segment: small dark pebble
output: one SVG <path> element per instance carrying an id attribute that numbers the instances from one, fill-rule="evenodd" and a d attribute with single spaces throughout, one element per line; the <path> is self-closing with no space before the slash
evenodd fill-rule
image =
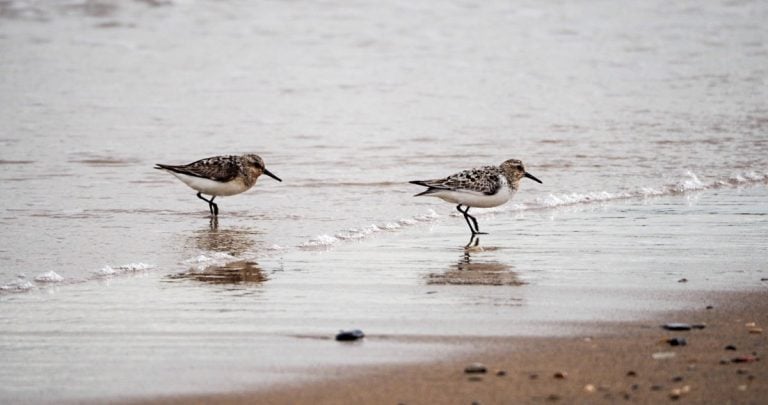
<path id="1" fill-rule="evenodd" d="M 694 324 L 690 326 L 694 329 L 698 329 L 701 330 L 706 328 L 706 324 L 700 323 L 702 324 Z"/>
<path id="2" fill-rule="evenodd" d="M 663 325 L 662 324 L 662 328 L 666 330 L 675 331 L 687 331 L 692 329 L 692 325 L 685 323 L 668 323 Z"/>
<path id="3" fill-rule="evenodd" d="M 732 358 L 731 361 L 733 363 L 748 363 L 753 362 L 758 360 L 759 359 L 755 357 L 746 355 L 748 356 L 740 356 Z"/>
<path id="4" fill-rule="evenodd" d="M 709 305 L 705 307 L 707 308 L 705 309 L 709 310 L 714 309 L 714 306 L 710 305 Z"/>
<path id="5" fill-rule="evenodd" d="M 623 397 L 625 400 L 629 400 L 631 398 L 629 393 L 625 392 L 623 393 Z"/>
<path id="6" fill-rule="evenodd" d="M 732 345 L 728 345 L 723 349 L 731 351 L 735 351 L 737 350 L 736 346 Z"/>
<path id="7" fill-rule="evenodd" d="M 480 376 L 470 376 L 468 379 L 468 381 L 474 382 L 478 382 L 483 381 L 483 378 Z"/>
<path id="8" fill-rule="evenodd" d="M 464 372 L 468 374 L 483 374 L 487 372 L 487 368 L 481 363 L 474 363 L 465 367 Z"/>
<path id="9" fill-rule="evenodd" d="M 638 385 L 640 384 L 632 384 L 631 387 L 632 390 L 638 390 L 640 386 Z"/>
<path id="10" fill-rule="evenodd" d="M 747 379 L 750 380 L 750 381 L 755 379 L 755 376 L 753 375 L 748 375 Z"/>
<path id="11" fill-rule="evenodd" d="M 761 278 L 761 281 L 768 281 L 768 278 Z"/>
<path id="12" fill-rule="evenodd" d="M 504 370 L 499 370 L 498 372 L 497 370 L 496 376 L 502 377 L 500 376 L 506 376 L 507 372 Z"/>
<path id="13" fill-rule="evenodd" d="M 365 335 L 362 330 L 357 329 L 352 330 L 343 330 L 338 333 L 335 338 L 338 341 L 353 341 L 361 339 L 365 337 Z"/>
<path id="14" fill-rule="evenodd" d="M 677 337 L 675 338 L 671 338 L 666 340 L 666 342 L 672 346 L 683 346 L 687 345 L 687 342 L 685 338 L 681 338 Z"/>
<path id="15" fill-rule="evenodd" d="M 659 391 L 663 389 L 663 386 L 659 385 L 653 385 L 649 388 L 653 391 Z"/>
<path id="16" fill-rule="evenodd" d="M 721 359 L 719 363 L 719 364 L 724 365 L 728 364 L 731 362 L 725 359 Z"/>
<path id="17" fill-rule="evenodd" d="M 749 370 L 741 368 L 737 370 L 737 374 L 743 375 L 748 373 L 749 371 Z"/>
<path id="18" fill-rule="evenodd" d="M 530 374 L 529 377 L 529 379 L 534 380 L 538 378 L 539 377 L 538 374 Z"/>
<path id="19" fill-rule="evenodd" d="M 638 374 L 634 371 L 628 371 L 626 375 L 629 377 L 636 377 L 637 375 Z"/>
<path id="20" fill-rule="evenodd" d="M 481 402 L 477 401 L 472 401 L 471 405 L 481 405 Z"/>
<path id="21" fill-rule="evenodd" d="M 552 394 L 547 397 L 548 402 L 549 401 L 558 401 L 562 398 L 558 395 L 556 394 Z"/>
<path id="22" fill-rule="evenodd" d="M 688 282 L 688 279 L 684 278 L 678 280 L 679 283 L 683 283 Z"/>
<path id="23" fill-rule="evenodd" d="M 675 382 L 679 382 L 683 381 L 684 377 L 680 376 L 676 376 L 672 378 L 671 381 Z"/>
<path id="24" fill-rule="evenodd" d="M 565 372 L 558 372 L 554 373 L 553 377 L 557 379 L 565 379 L 567 375 L 567 373 Z"/>

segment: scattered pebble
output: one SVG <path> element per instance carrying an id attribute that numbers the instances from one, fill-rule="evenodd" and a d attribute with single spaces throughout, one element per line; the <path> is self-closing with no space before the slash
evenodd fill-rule
<path id="1" fill-rule="evenodd" d="M 632 384 L 631 387 L 632 390 L 638 390 L 640 386 L 638 385 L 640 384 Z"/>
<path id="2" fill-rule="evenodd" d="M 684 283 L 688 282 L 688 279 L 686 278 L 681 278 L 683 279 L 679 279 L 678 282 L 679 283 Z"/>
<path id="3" fill-rule="evenodd" d="M 719 363 L 719 364 L 724 365 L 729 364 L 730 362 L 729 360 L 725 359 L 721 359 Z"/>
<path id="4" fill-rule="evenodd" d="M 483 378 L 480 376 L 472 376 L 468 378 L 468 381 L 474 382 L 478 382 L 483 381 Z"/>
<path id="5" fill-rule="evenodd" d="M 675 352 L 658 352 L 652 354 L 652 358 L 656 360 L 660 360 L 673 358 L 677 355 L 676 354 Z"/>
<path id="6" fill-rule="evenodd" d="M 761 281 L 768 281 L 768 278 L 761 278 Z"/>
<path id="7" fill-rule="evenodd" d="M 749 328 L 751 327 L 755 327 L 757 326 L 755 322 L 749 322 L 744 325 Z"/>
<path id="8" fill-rule="evenodd" d="M 707 325 L 704 323 L 697 323 L 699 324 L 694 324 L 690 326 L 694 329 L 698 329 L 701 330 L 706 328 Z"/>
<path id="9" fill-rule="evenodd" d="M 365 337 L 365 335 L 362 330 L 357 329 L 352 330 L 343 331 L 343 330 L 338 333 L 335 338 L 338 341 L 355 341 L 361 339 Z"/>
<path id="10" fill-rule="evenodd" d="M 709 305 L 705 307 L 707 308 L 705 309 L 710 310 L 714 308 L 714 306 L 710 305 Z"/>
<path id="11" fill-rule="evenodd" d="M 538 374 L 533 373 L 535 374 L 529 374 L 529 379 L 534 380 L 538 378 Z"/>
<path id="12" fill-rule="evenodd" d="M 754 334 L 761 334 L 763 331 L 763 329 L 758 327 L 752 327 L 754 328 L 749 328 L 749 333 Z"/>
<path id="13" fill-rule="evenodd" d="M 553 377 L 557 379 L 564 379 L 567 377 L 567 373 L 565 372 L 558 372 L 554 373 Z"/>
<path id="14" fill-rule="evenodd" d="M 464 372 L 468 374 L 483 374 L 487 372 L 487 370 L 486 366 L 481 363 L 473 363 L 465 367 Z"/>
<path id="15" fill-rule="evenodd" d="M 687 345 L 687 342 L 685 338 L 682 338 L 676 337 L 674 338 L 666 339 L 666 343 L 667 343 L 672 346 L 683 346 Z"/>
<path id="16" fill-rule="evenodd" d="M 471 405 L 481 405 L 481 402 L 479 401 L 472 401 Z"/>
<path id="17" fill-rule="evenodd" d="M 688 371 L 692 371 L 696 369 L 697 368 L 695 364 L 690 364 L 686 367 Z"/>
<path id="18" fill-rule="evenodd" d="M 732 358 L 731 361 L 733 363 L 750 363 L 758 360 L 758 358 L 753 356 L 747 355 L 743 355 L 745 356 L 740 356 Z"/>
<path id="19" fill-rule="evenodd" d="M 743 375 L 748 373 L 749 371 L 749 370 L 741 368 L 739 369 L 737 369 L 737 374 Z"/>
<path id="20" fill-rule="evenodd" d="M 548 402 L 549 401 L 558 401 L 562 398 L 558 395 L 556 394 L 552 394 L 547 397 Z"/>
<path id="21" fill-rule="evenodd" d="M 687 331 L 692 329 L 692 325 L 685 323 L 669 323 L 662 325 L 662 328 L 672 331 Z"/>
<path id="22" fill-rule="evenodd" d="M 731 351 L 735 351 L 737 350 L 736 346 L 732 345 L 728 345 L 723 349 Z"/>
<path id="23" fill-rule="evenodd" d="M 596 389 L 594 385 L 592 384 L 587 384 L 584 388 L 585 391 L 589 393 L 591 393 L 595 392 Z"/>
<path id="24" fill-rule="evenodd" d="M 631 377 L 636 377 L 637 375 L 638 374 L 634 371 L 631 370 L 627 372 L 626 376 Z"/>
<path id="25" fill-rule="evenodd" d="M 653 385 L 649 388 L 653 391 L 659 391 L 663 389 L 663 386 L 659 385 Z"/>
<path id="26" fill-rule="evenodd" d="M 684 377 L 680 376 L 676 376 L 672 378 L 671 381 L 675 382 L 679 382 L 683 381 Z"/>
<path id="27" fill-rule="evenodd" d="M 500 370 L 496 372 L 496 376 L 503 377 L 501 376 L 506 376 L 507 374 L 508 373 L 504 370 Z"/>
<path id="28" fill-rule="evenodd" d="M 740 391 L 746 391 L 747 389 L 747 385 L 740 385 L 736 388 Z"/>

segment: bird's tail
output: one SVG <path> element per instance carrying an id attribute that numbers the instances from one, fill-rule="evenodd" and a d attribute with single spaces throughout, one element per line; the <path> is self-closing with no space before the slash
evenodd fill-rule
<path id="1" fill-rule="evenodd" d="M 429 180 L 416 180 L 412 181 L 409 181 L 410 184 L 414 184 L 426 187 L 428 189 L 420 193 L 414 195 L 414 197 L 421 196 L 429 195 L 439 190 L 439 189 L 433 187 L 428 184 Z"/>

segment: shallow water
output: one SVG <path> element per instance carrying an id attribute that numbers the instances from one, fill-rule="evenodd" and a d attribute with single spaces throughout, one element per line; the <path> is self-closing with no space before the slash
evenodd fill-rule
<path id="1" fill-rule="evenodd" d="M 768 6 L 760 2 L 542 4 L 538 2 L 473 4 L 458 2 L 415 5 L 410 2 L 311 3 L 185 2 L 64 2 L 52 5 L 13 1 L 0 3 L 0 178 L 4 197 L 0 203 L 0 350 L 7 365 L 0 369 L 0 398 L 35 401 L 139 395 L 131 387 L 145 384 L 144 395 L 243 388 L 306 375 L 307 366 L 429 359 L 456 348 L 378 339 L 374 336 L 551 334 L 572 332 L 571 322 L 624 319 L 690 304 L 682 294 L 691 290 L 764 288 L 768 233 L 768 71 Z M 483 230 L 479 249 L 464 252 L 468 230 L 452 206 L 434 199 L 410 197 L 420 189 L 407 180 L 440 177 L 468 167 L 499 163 L 519 157 L 544 184 L 525 181 L 512 203 L 494 210 L 475 210 Z M 211 223 L 204 203 L 174 177 L 152 169 L 153 163 L 185 163 L 214 154 L 258 152 L 283 183 L 265 177 L 248 193 L 218 200 L 221 216 Z M 345 327 L 361 327 L 373 337 L 349 357 L 348 348 L 322 339 Z M 668 292 L 681 291 L 680 301 L 666 299 Z"/>

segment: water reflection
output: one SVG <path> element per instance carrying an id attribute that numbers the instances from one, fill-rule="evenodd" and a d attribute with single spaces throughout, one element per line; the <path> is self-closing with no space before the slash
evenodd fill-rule
<path id="1" fill-rule="evenodd" d="M 210 221 L 208 228 L 195 231 L 188 244 L 199 250 L 205 251 L 226 253 L 233 256 L 237 256 L 252 250 L 256 244 L 254 237 L 259 232 L 249 229 L 219 229 L 218 219 L 214 217 Z"/>
<path id="2" fill-rule="evenodd" d="M 460 257 L 459 261 L 455 264 L 451 265 L 447 271 L 442 273 L 431 273 L 427 275 L 427 284 L 434 285 L 476 285 L 519 286 L 526 283 L 518 279 L 518 274 L 512 270 L 512 266 L 496 261 L 478 261 L 476 256 L 480 253 L 468 248 L 466 248 Z"/>
<path id="3" fill-rule="evenodd" d="M 262 268 L 255 262 L 243 260 L 228 263 L 218 266 L 210 266 L 201 271 L 190 271 L 169 276 L 172 279 L 186 279 L 204 282 L 214 284 L 229 284 L 252 283 L 259 284 L 268 280 L 266 274 Z"/>

